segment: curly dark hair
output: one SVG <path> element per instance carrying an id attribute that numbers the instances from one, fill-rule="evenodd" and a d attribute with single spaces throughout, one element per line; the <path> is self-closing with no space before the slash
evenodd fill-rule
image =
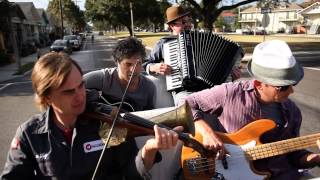
<path id="1" fill-rule="evenodd" d="M 140 55 L 143 61 L 146 55 L 145 47 L 142 43 L 142 41 L 136 38 L 132 37 L 129 37 L 119 41 L 113 51 L 113 57 L 116 63 L 120 63 L 124 58 L 129 58 L 135 55 Z"/>

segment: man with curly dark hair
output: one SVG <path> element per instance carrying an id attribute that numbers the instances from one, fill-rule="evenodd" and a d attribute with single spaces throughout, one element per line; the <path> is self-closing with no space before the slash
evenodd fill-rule
<path id="1" fill-rule="evenodd" d="M 143 60 L 146 56 L 145 47 L 139 39 L 132 37 L 130 37 L 119 41 L 113 51 L 113 57 L 118 67 L 112 68 L 107 68 L 87 73 L 84 77 L 86 88 L 91 89 L 95 89 L 102 92 L 102 96 L 111 104 L 115 104 L 120 102 L 122 96 L 127 85 L 131 75 L 133 75 L 132 80 L 129 86 L 125 101 L 128 103 L 126 107 L 128 111 L 137 111 L 153 109 L 154 107 L 154 97 L 155 87 L 151 81 L 141 74 L 142 64 Z"/>

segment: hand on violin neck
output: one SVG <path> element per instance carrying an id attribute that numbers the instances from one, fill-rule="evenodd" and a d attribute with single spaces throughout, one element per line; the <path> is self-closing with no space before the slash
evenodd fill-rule
<path id="1" fill-rule="evenodd" d="M 145 165 L 147 169 L 151 168 L 154 161 L 155 156 L 158 150 L 165 149 L 169 149 L 175 147 L 178 141 L 178 136 L 177 132 L 183 130 L 183 127 L 180 126 L 173 129 L 174 130 L 169 130 L 165 128 L 160 128 L 159 126 L 155 125 L 154 127 L 155 137 L 148 140 L 144 146 L 143 145 L 142 153 L 142 157 Z"/>
<path id="2" fill-rule="evenodd" d="M 162 128 L 157 125 L 154 126 L 154 131 L 155 135 L 154 138 L 148 140 L 145 145 L 147 150 L 155 150 L 168 149 L 173 147 L 177 144 L 178 138 L 178 132 L 183 130 L 183 127 L 179 126 L 171 130 L 165 129 L 167 128 Z"/>

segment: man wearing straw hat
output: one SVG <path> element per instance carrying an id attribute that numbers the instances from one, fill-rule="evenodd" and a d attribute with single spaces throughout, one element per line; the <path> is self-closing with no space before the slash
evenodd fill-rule
<path id="1" fill-rule="evenodd" d="M 236 132 L 241 128 L 256 120 L 263 119 L 272 119 L 277 126 L 269 132 L 264 134 L 261 139 L 263 143 L 273 142 L 281 140 L 293 138 L 299 136 L 299 132 L 302 121 L 302 117 L 301 112 L 294 102 L 287 97 L 294 92 L 293 86 L 297 85 L 304 76 L 303 68 L 298 64 L 289 47 L 285 42 L 278 40 L 273 40 L 261 43 L 256 46 L 253 53 L 252 59 L 248 64 L 248 72 L 254 79 L 235 83 L 227 83 L 195 93 L 187 97 L 187 101 L 191 106 L 195 122 L 196 132 L 199 132 L 203 137 L 203 145 L 208 149 L 217 151 L 218 158 L 222 158 L 228 150 L 224 147 L 223 143 L 204 119 L 202 113 L 207 112 L 218 116 L 218 122 L 221 126 L 216 130 L 228 133 L 232 133 Z M 306 150 L 299 150 L 294 152 L 254 161 L 255 168 L 261 171 L 266 171 L 271 172 L 271 179 L 299 179 L 298 169 L 311 168 L 320 165 L 320 155 Z M 315 141 L 320 149 L 320 140 Z"/>

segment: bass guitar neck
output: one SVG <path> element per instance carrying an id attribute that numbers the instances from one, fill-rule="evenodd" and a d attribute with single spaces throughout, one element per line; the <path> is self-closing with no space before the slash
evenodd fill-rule
<path id="1" fill-rule="evenodd" d="M 225 160 L 226 162 L 219 160 L 215 160 L 215 157 L 210 158 L 202 156 L 191 148 L 183 147 L 181 159 L 185 179 L 192 180 L 204 180 L 211 179 L 217 175 L 217 173 L 225 179 L 266 179 L 270 174 L 266 172 L 259 172 L 255 170 L 251 162 L 254 160 L 262 159 L 284 154 L 310 147 L 316 146 L 316 140 L 320 138 L 320 133 L 295 138 L 269 143 L 263 144 L 260 142 L 260 138 L 265 132 L 269 131 L 275 127 L 275 123 L 271 120 L 264 119 L 262 120 L 258 120 L 251 123 L 234 133 L 229 134 L 216 132 L 219 138 L 223 141 L 226 148 L 230 155 Z M 202 143 L 202 137 L 200 134 L 196 134 L 195 139 Z"/>

